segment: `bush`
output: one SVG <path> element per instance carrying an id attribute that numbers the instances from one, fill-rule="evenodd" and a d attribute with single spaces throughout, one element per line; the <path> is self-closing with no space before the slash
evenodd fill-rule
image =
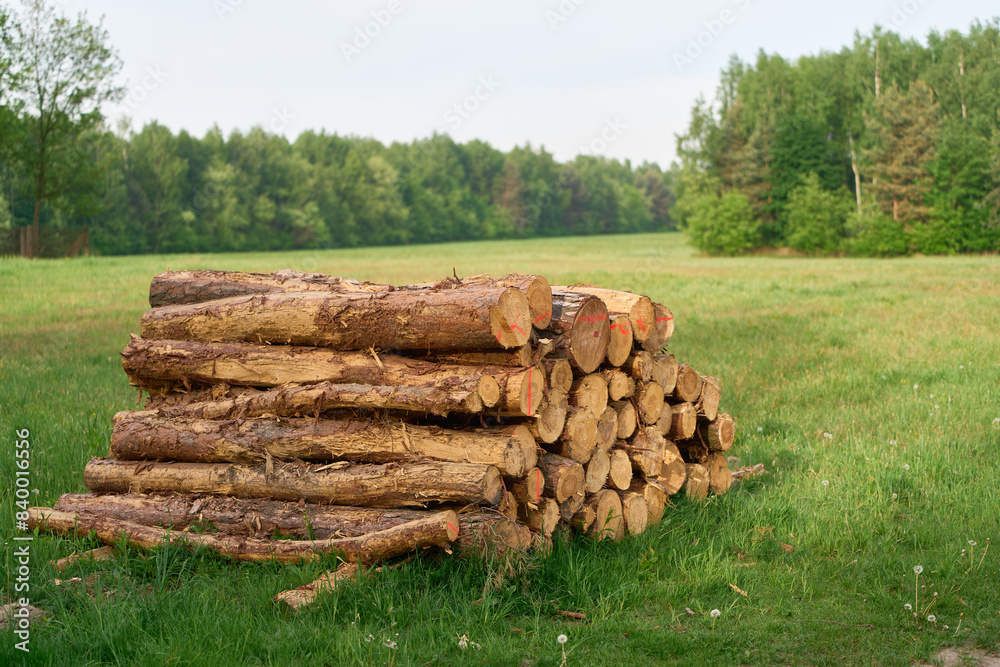
<path id="1" fill-rule="evenodd" d="M 709 194 L 702 195 L 696 199 L 691 207 L 687 222 L 687 233 L 691 244 L 703 251 L 713 255 L 735 255 L 749 251 L 759 246 L 761 239 L 761 222 L 754 218 L 748 199 L 745 195 L 735 192 L 728 192 L 719 197 Z"/>
<path id="2" fill-rule="evenodd" d="M 815 173 L 811 172 L 800 179 L 801 183 L 791 191 L 784 211 L 786 240 L 787 247 L 809 254 L 819 254 L 835 252 L 841 247 L 845 229 L 845 224 L 851 209 L 851 200 L 841 192 L 834 192 L 824 189 Z"/>
<path id="3" fill-rule="evenodd" d="M 893 219 L 879 212 L 866 211 L 859 215 L 853 216 L 847 227 L 848 236 L 845 241 L 845 249 L 848 253 L 861 256 L 882 257 L 897 256 L 907 254 L 909 249 L 909 239 L 902 222 Z"/>

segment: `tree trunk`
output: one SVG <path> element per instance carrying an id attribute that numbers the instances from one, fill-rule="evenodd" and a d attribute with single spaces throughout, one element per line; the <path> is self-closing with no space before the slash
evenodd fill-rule
<path id="1" fill-rule="evenodd" d="M 626 532 L 631 535 L 638 535 L 642 533 L 646 530 L 648 523 L 648 510 L 645 499 L 642 495 L 628 491 L 619 491 L 619 495 L 622 501 L 624 523 Z"/>
<path id="2" fill-rule="evenodd" d="M 732 474 L 728 467 L 728 463 L 725 455 L 719 452 L 712 452 L 709 456 L 706 466 L 709 474 L 709 485 L 714 494 L 723 494 L 727 492 L 732 484 Z"/>
<path id="3" fill-rule="evenodd" d="M 565 392 L 569 393 L 572 387 L 574 378 L 571 364 L 566 359 L 543 359 L 540 363 L 544 370 L 548 381 L 547 386 L 550 389 L 559 389 Z"/>
<path id="4" fill-rule="evenodd" d="M 569 393 L 569 405 L 588 409 L 596 418 L 600 417 L 607 406 L 608 398 L 608 387 L 606 382 L 600 374 L 592 373 L 576 379 Z"/>
<path id="5" fill-rule="evenodd" d="M 608 369 L 601 371 L 601 375 L 604 379 L 607 387 L 607 396 L 610 401 L 620 401 L 634 395 L 636 387 L 635 380 L 621 371 L 616 369 Z"/>
<path id="6" fill-rule="evenodd" d="M 576 494 L 585 492 L 585 474 L 583 466 L 576 461 L 550 453 L 543 453 L 540 459 L 540 467 L 545 477 L 545 495 L 554 498 L 557 503 L 561 503 Z"/>
<path id="7" fill-rule="evenodd" d="M 605 539 L 620 540 L 624 535 L 624 524 L 621 499 L 616 491 L 609 489 L 604 489 L 586 499 L 585 506 L 591 507 L 595 513 L 595 518 L 587 533 L 591 538 L 599 540 Z"/>
<path id="8" fill-rule="evenodd" d="M 607 350 L 610 337 L 610 328 L 607 309 L 599 298 L 577 293 L 553 290 L 553 315 L 549 327 L 539 335 L 554 340 L 555 349 L 553 355 L 568 358 L 575 367 L 585 374 L 594 372 L 606 358 Z"/>
<path id="9" fill-rule="evenodd" d="M 610 466 L 608 480 L 608 486 L 613 489 L 622 490 L 626 490 L 630 487 L 633 477 L 633 473 L 631 459 L 628 452 L 617 447 L 610 452 Z"/>
<path id="10" fill-rule="evenodd" d="M 588 532 L 592 526 L 596 518 L 596 513 L 594 507 L 586 504 L 571 518 L 570 523 L 571 527 L 583 533 Z"/>
<path id="11" fill-rule="evenodd" d="M 94 458 L 85 466 L 84 483 L 90 491 L 108 493 L 144 492 L 149 493 L 197 493 L 351 505 L 369 507 L 424 507 L 427 503 L 440 502 L 499 504 L 504 486 L 499 471 L 493 466 L 461 463 L 373 464 L 352 464 L 345 462 L 324 465 L 283 463 L 257 465 L 196 463 L 124 462 Z"/>
<path id="12" fill-rule="evenodd" d="M 713 421 L 717 418 L 719 406 L 721 399 L 721 392 L 718 380 L 710 376 L 703 376 L 702 390 L 701 395 L 696 404 L 697 413 L 709 421 Z"/>
<path id="13" fill-rule="evenodd" d="M 491 510 L 479 510 L 459 514 L 460 524 L 460 532 L 456 543 L 459 547 L 462 553 L 471 553 L 487 558 L 494 555 L 501 555 L 511 551 L 523 551 L 530 545 L 531 537 L 529 529 L 508 517 Z"/>
<path id="14" fill-rule="evenodd" d="M 620 401 L 609 404 L 611 407 L 617 411 L 617 439 L 627 439 L 633 435 L 637 426 L 637 414 L 634 405 L 628 401 Z"/>
<path id="15" fill-rule="evenodd" d="M 663 460 L 660 467 L 660 472 L 656 479 L 665 492 L 669 496 L 679 492 L 684 485 L 687 475 L 687 468 L 678 448 L 672 442 L 667 441 L 664 448 Z"/>
<path id="16" fill-rule="evenodd" d="M 664 407 L 664 396 L 662 388 L 658 383 L 654 382 L 645 383 L 640 381 L 636 386 L 635 400 L 636 402 L 638 415 L 643 424 L 653 425 L 657 422 Z"/>
<path id="17" fill-rule="evenodd" d="M 628 374 L 637 381 L 645 382 L 649 382 L 653 379 L 654 361 L 653 357 L 649 352 L 641 351 L 636 351 L 633 355 L 628 358 L 622 368 Z"/>
<path id="18" fill-rule="evenodd" d="M 528 423 L 533 435 L 537 440 L 547 444 L 555 443 L 562 435 L 566 424 L 568 405 L 567 393 L 559 389 L 549 389 L 539 408 L 535 419 Z"/>
<path id="19" fill-rule="evenodd" d="M 679 364 L 676 385 L 673 394 L 673 398 L 683 402 L 695 403 L 700 397 L 703 383 L 701 376 L 690 366 L 686 364 Z"/>
<path id="20" fill-rule="evenodd" d="M 698 425 L 698 416 L 695 407 L 690 403 L 680 403 L 673 405 L 667 405 L 666 408 L 670 410 L 671 418 L 671 424 L 668 432 L 664 435 L 668 438 L 675 441 L 680 440 L 686 440 L 693 437 Z"/>
<path id="21" fill-rule="evenodd" d="M 589 461 L 597 445 L 598 436 L 597 427 L 597 421 L 592 412 L 585 408 L 570 406 L 567 410 L 567 417 L 563 433 L 560 439 L 551 445 L 550 449 L 558 452 L 561 456 L 572 459 L 582 464 Z"/>
<path id="22" fill-rule="evenodd" d="M 156 415 L 166 417 L 186 417 L 210 419 L 228 419 L 254 417 L 267 415 L 290 416 L 305 414 L 315 415 L 332 409 L 387 409 L 446 415 L 452 412 L 475 414 L 483 411 L 483 402 L 479 392 L 479 378 L 472 377 L 443 386 L 408 386 L 402 387 L 322 383 L 301 386 L 291 385 L 260 392 L 250 392 L 219 400 L 204 400 L 205 395 L 193 394 L 194 401 L 180 398 L 155 407 Z"/>
<path id="23" fill-rule="evenodd" d="M 723 452 L 727 451 L 731 448 L 735 438 L 735 424 L 732 418 L 728 414 L 722 413 L 712 422 L 701 422 L 699 425 L 699 433 L 710 451 L 716 451 Z"/>
<path id="24" fill-rule="evenodd" d="M 692 500 L 702 500 L 706 498 L 709 490 L 709 472 L 704 466 L 698 463 L 688 463 L 686 466 L 686 479 L 684 485 L 685 495 Z"/>
<path id="25" fill-rule="evenodd" d="M 343 582 L 359 577 L 360 568 L 357 563 L 347 562 L 341 564 L 336 570 L 327 572 L 317 579 L 309 583 L 290 590 L 283 591 L 274 596 L 273 600 L 276 604 L 285 606 L 293 611 L 298 611 L 314 603 L 321 594 L 328 594 L 334 590 Z"/>
<path id="26" fill-rule="evenodd" d="M 497 372 L 491 376 L 497 381 L 500 388 L 500 399 L 497 410 L 502 416 L 524 416 L 531 417 L 536 415 L 544 397 L 545 386 L 544 373 L 539 367 L 505 369 L 507 372 Z M 502 370 L 499 368 L 492 368 L 491 372 Z"/>
<path id="27" fill-rule="evenodd" d="M 394 419 L 357 421 L 317 420 L 305 418 L 232 420 L 164 419 L 144 413 L 123 412 L 115 416 L 109 455 L 120 460 L 152 459 L 207 463 L 261 463 L 269 456 L 277 460 L 333 461 L 342 460 L 371 463 L 416 462 L 422 459 L 494 465 L 506 476 L 520 477 L 537 462 L 536 443 L 527 427 L 460 431 L 415 425 Z"/>
<path id="28" fill-rule="evenodd" d="M 669 308 L 662 304 L 654 302 L 656 335 L 651 337 L 645 341 L 643 347 L 647 350 L 655 353 L 663 350 L 669 342 L 672 336 L 674 329 L 674 320 L 673 315 Z"/>
<path id="29" fill-rule="evenodd" d="M 647 517 L 648 525 L 651 526 L 659 523 L 662 519 L 668 499 L 665 492 L 658 483 L 648 481 L 640 479 L 633 480 L 628 492 L 634 493 L 640 496 L 645 500 L 647 511 Z"/>
<path id="30" fill-rule="evenodd" d="M 610 456 L 608 451 L 598 449 L 593 455 L 585 468 L 585 487 L 586 493 L 591 494 L 596 493 L 605 486 L 610 472 Z"/>
<path id="31" fill-rule="evenodd" d="M 470 366 L 485 366 L 526 367 L 532 365 L 534 358 L 534 351 L 531 345 L 527 344 L 511 350 L 476 351 L 432 353 L 423 360 L 432 362 Z"/>
<path id="32" fill-rule="evenodd" d="M 548 497 L 542 497 L 536 507 L 528 505 L 522 506 L 519 511 L 519 519 L 533 531 L 541 533 L 547 537 L 552 535 L 560 520 L 560 509 L 557 501 Z"/>
<path id="33" fill-rule="evenodd" d="M 339 551 L 345 560 L 379 561 L 431 546 L 445 546 L 457 539 L 459 519 L 452 510 L 436 512 L 426 518 L 405 523 L 388 529 L 359 536 L 321 540 L 271 540 L 202 532 L 198 533 L 180 532 L 97 515 L 62 512 L 38 507 L 29 509 L 29 526 L 64 535 L 83 537 L 93 530 L 98 540 L 108 544 L 119 544 L 123 533 L 130 543 L 141 548 L 152 549 L 164 543 L 181 544 L 191 548 L 206 548 L 236 560 L 293 562 L 310 561 Z"/>
<path id="34" fill-rule="evenodd" d="M 545 278 L 537 275 L 511 274 L 499 278 L 495 278 L 489 274 L 467 277 L 462 279 L 462 285 L 466 286 L 477 283 L 483 283 L 506 287 L 515 287 L 524 293 L 528 301 L 532 325 L 535 329 L 544 330 L 550 325 L 552 314 L 552 288 Z"/>
<path id="35" fill-rule="evenodd" d="M 332 347 L 343 350 L 367 350 L 371 348 L 390 350 L 483 350 L 520 347 L 526 343 L 531 329 L 527 298 L 518 289 L 484 286 L 476 289 L 433 291 L 358 293 L 307 292 L 273 293 L 234 297 L 204 303 L 152 308 L 142 318 L 142 337 L 223 342 L 275 343 Z"/>
<path id="36" fill-rule="evenodd" d="M 396 290 L 392 285 L 364 283 L 348 278 L 344 278 L 315 273 L 305 273 L 287 270 L 270 274 L 250 273 L 231 271 L 192 270 L 188 271 L 167 271 L 159 274 L 152 279 L 149 292 L 149 305 L 153 307 L 201 303 L 209 301 L 234 297 L 270 293 L 305 292 L 343 293 L 348 292 L 383 292 Z"/>
<path id="37" fill-rule="evenodd" d="M 628 446 L 622 447 L 628 452 L 634 470 L 639 472 L 648 478 L 656 477 L 660 472 L 666 441 L 655 426 L 651 426 L 639 431 Z"/>
<path id="38" fill-rule="evenodd" d="M 562 521 L 567 524 L 571 522 L 573 517 L 584 508 L 585 494 L 582 492 L 576 494 L 559 504 L 560 516 Z"/>
<path id="39" fill-rule="evenodd" d="M 523 506 L 529 504 L 537 506 L 544 491 L 545 485 L 545 479 L 543 473 L 539 468 L 535 467 L 528 471 L 525 476 L 511 484 L 511 491 L 519 504 Z"/>
<path id="40" fill-rule="evenodd" d="M 648 297 L 627 292 L 582 285 L 575 285 L 567 287 L 555 287 L 554 290 L 575 292 L 594 296 L 600 299 L 606 306 L 608 313 L 615 314 L 623 314 L 627 316 L 631 325 L 631 332 L 634 339 L 637 343 L 641 343 L 654 333 L 655 325 L 655 312 L 652 301 Z"/>
<path id="41" fill-rule="evenodd" d="M 610 326 L 611 332 L 607 354 L 607 363 L 616 367 L 622 366 L 631 354 L 633 347 L 633 341 L 632 326 L 626 314 L 611 315 Z"/>

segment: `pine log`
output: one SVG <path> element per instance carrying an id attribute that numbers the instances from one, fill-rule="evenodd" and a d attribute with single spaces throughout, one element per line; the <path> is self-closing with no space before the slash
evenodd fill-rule
<path id="1" fill-rule="evenodd" d="M 648 509 L 644 497 L 640 494 L 628 491 L 619 491 L 619 495 L 622 501 L 624 523 L 626 532 L 631 535 L 638 535 L 646 530 L 648 523 Z"/>
<path id="2" fill-rule="evenodd" d="M 679 401 L 694 403 L 700 397 L 702 388 L 702 380 L 700 375 L 692 368 L 686 364 L 679 364 L 676 385 L 672 396 Z"/>
<path id="3" fill-rule="evenodd" d="M 477 351 L 467 351 L 432 353 L 421 359 L 433 363 L 474 366 L 526 367 L 532 365 L 534 358 L 534 351 L 529 342 L 520 347 L 509 350 Z"/>
<path id="4" fill-rule="evenodd" d="M 617 414 L 616 410 L 609 405 L 604 411 L 597 422 L 597 441 L 596 448 L 607 451 L 612 448 L 617 438 L 618 429 Z"/>
<path id="5" fill-rule="evenodd" d="M 601 449 L 597 449 L 585 467 L 585 489 L 586 493 L 591 494 L 595 493 L 605 486 L 610 472 L 610 455 L 608 451 Z"/>
<path id="6" fill-rule="evenodd" d="M 669 409 L 671 416 L 671 425 L 668 432 L 664 435 L 671 440 L 687 440 L 694 436 L 698 423 L 698 417 L 696 409 L 693 404 L 684 402 L 673 405 L 666 405 L 665 410 Z"/>
<path id="7" fill-rule="evenodd" d="M 701 395 L 696 404 L 697 413 L 709 421 L 713 421 L 717 418 L 721 396 L 721 392 L 718 380 L 710 376 L 702 376 L 703 381 Z"/>
<path id="8" fill-rule="evenodd" d="M 51 565 L 60 572 L 64 571 L 73 564 L 79 562 L 101 562 L 115 559 L 116 552 L 113 546 L 104 546 L 97 548 L 88 550 L 82 553 L 75 552 L 68 556 L 54 561 L 50 561 Z"/>
<path id="9" fill-rule="evenodd" d="M 709 490 L 709 472 L 704 466 L 698 463 L 686 463 L 686 469 L 687 473 L 684 488 L 685 494 L 689 500 L 701 500 L 706 498 Z"/>
<path id="10" fill-rule="evenodd" d="M 636 351 L 630 356 L 622 366 L 622 370 L 624 371 L 637 381 L 646 382 L 651 382 L 654 368 L 654 360 L 651 353 L 643 351 Z"/>
<path id="11" fill-rule="evenodd" d="M 405 350 L 476 350 L 520 347 L 526 343 L 531 330 L 528 303 L 524 294 L 515 288 L 483 286 L 461 290 L 363 293 L 292 292 L 240 296 L 203 303 L 152 308 L 142 317 L 143 338 L 198 340 L 209 342 L 244 342 L 323 346 L 345 350 L 390 349 Z"/>
<path id="12" fill-rule="evenodd" d="M 587 533 L 592 538 L 598 540 L 608 539 L 619 540 L 624 536 L 624 523 L 621 499 L 616 491 L 609 489 L 603 489 L 585 500 L 585 506 L 591 507 L 595 513 L 595 518 Z"/>
<path id="13" fill-rule="evenodd" d="M 718 494 L 723 494 L 727 492 L 732 484 L 732 475 L 725 455 L 720 452 L 712 452 L 709 456 L 708 460 L 705 466 L 709 474 L 709 485 L 713 493 Z"/>
<path id="14" fill-rule="evenodd" d="M 656 424 L 664 407 L 664 396 L 661 386 L 655 382 L 638 382 L 636 386 L 635 401 L 639 418 L 643 424 L 650 425 Z"/>
<path id="15" fill-rule="evenodd" d="M 582 492 L 576 494 L 559 504 L 560 516 L 561 520 L 567 524 L 571 523 L 572 519 L 579 511 L 583 509 L 586 495 Z"/>
<path id="16" fill-rule="evenodd" d="M 276 604 L 284 606 L 293 611 L 298 611 L 312 604 L 322 595 L 328 595 L 344 582 L 350 581 L 358 578 L 361 569 L 357 563 L 344 562 L 336 570 L 327 572 L 317 579 L 309 583 L 293 589 L 283 591 L 275 595 L 273 600 Z"/>
<path id="17" fill-rule="evenodd" d="M 381 292 L 394 290 L 393 286 L 361 282 L 348 278 L 335 277 L 316 273 L 304 273 L 288 270 L 267 274 L 221 271 L 194 270 L 190 271 L 169 271 L 159 274 L 152 279 L 149 292 L 150 307 L 197 303 L 238 296 L 269 293 L 318 291 L 323 292 Z"/>
<path id="18" fill-rule="evenodd" d="M 598 439 L 597 420 L 591 411 L 585 408 L 570 406 L 567 410 L 567 417 L 563 433 L 560 439 L 550 445 L 549 449 L 558 453 L 562 456 L 583 464 L 589 461 L 597 445 Z"/>
<path id="19" fill-rule="evenodd" d="M 204 393 L 193 392 L 190 397 L 181 396 L 155 405 L 155 414 L 165 417 L 185 417 L 211 419 L 228 419 L 258 417 L 267 415 L 292 416 L 304 414 L 315 415 L 325 411 L 337 409 L 386 409 L 446 415 L 452 412 L 474 414 L 482 412 L 484 406 L 478 390 L 478 379 L 473 378 L 447 386 L 405 387 L 320 383 L 309 385 L 289 385 L 264 391 L 249 391 L 237 393 L 236 397 L 217 400 L 205 400 Z"/>
<path id="20" fill-rule="evenodd" d="M 539 407 L 544 397 L 545 384 L 543 371 L 537 367 L 509 369 L 505 372 L 492 375 L 498 383 L 500 390 L 500 400 L 497 406 L 497 413 L 506 416 L 524 416 L 531 417 L 537 415 Z"/>
<path id="21" fill-rule="evenodd" d="M 472 553 L 485 558 L 504 554 L 510 551 L 524 551 L 531 543 L 531 534 L 528 528 L 520 523 L 492 510 L 479 509 L 474 511 L 459 513 L 460 532 L 456 543 L 462 553 Z"/>
<path id="22" fill-rule="evenodd" d="M 611 449 L 610 456 L 610 466 L 608 480 L 608 486 L 613 489 L 622 490 L 626 490 L 630 487 L 633 477 L 633 472 L 631 459 L 628 452 L 620 448 Z"/>
<path id="23" fill-rule="evenodd" d="M 557 503 L 561 503 L 576 494 L 585 492 L 585 474 L 583 466 L 576 461 L 550 453 L 543 453 L 540 458 L 540 467 L 544 475 L 545 485 L 545 494 L 555 499 Z"/>
<path id="24" fill-rule="evenodd" d="M 661 520 L 664 513 L 668 498 L 666 493 L 657 482 L 653 482 L 640 479 L 634 479 L 628 491 L 641 496 L 645 501 L 648 514 L 648 525 L 652 526 L 658 524 Z"/>
<path id="25" fill-rule="evenodd" d="M 497 505 L 496 510 L 503 515 L 508 518 L 516 521 L 518 516 L 518 509 L 519 505 L 513 493 L 509 491 L 504 491 L 500 503 Z"/>
<path id="26" fill-rule="evenodd" d="M 639 472 L 648 478 L 654 477 L 659 474 L 663 459 L 666 441 L 655 426 L 640 429 L 627 446 L 620 446 L 628 452 L 634 470 Z"/>
<path id="27" fill-rule="evenodd" d="M 584 506 L 572 517 L 569 523 L 574 529 L 585 533 L 590 530 L 596 518 L 596 512 L 593 506 L 589 505 L 585 502 Z"/>
<path id="28" fill-rule="evenodd" d="M 599 373 L 592 373 L 576 379 L 569 393 L 569 405 L 589 409 L 596 419 L 601 416 L 607 406 L 608 398 L 608 386 L 604 378 Z"/>
<path id="29" fill-rule="evenodd" d="M 674 328 L 674 320 L 672 312 L 667 307 L 662 304 L 654 302 L 653 304 L 655 313 L 655 334 L 652 335 L 643 342 L 643 348 L 651 352 L 660 352 L 665 348 L 671 339 Z"/>
<path id="30" fill-rule="evenodd" d="M 600 372 L 606 383 L 608 399 L 612 401 L 620 401 L 634 395 L 636 387 L 635 380 L 620 370 L 614 369 L 607 369 Z"/>
<path id="31" fill-rule="evenodd" d="M 424 507 L 427 503 L 444 502 L 498 504 L 502 498 L 503 486 L 499 471 L 493 466 L 462 463 L 351 464 L 344 462 L 323 465 L 274 462 L 269 465 L 195 463 L 125 462 L 96 458 L 90 460 L 84 469 L 84 483 L 91 492 L 115 493 L 136 492 L 159 493 L 173 492 L 221 495 L 342 504 L 370 507 Z"/>
<path id="32" fill-rule="evenodd" d="M 667 495 L 672 495 L 680 491 L 685 485 L 687 478 L 687 465 L 679 455 L 675 458 L 672 458 L 665 462 L 661 465 L 660 474 L 655 479 L 660 483 Z"/>
<path id="33" fill-rule="evenodd" d="M 192 548 L 206 548 L 236 560 L 294 562 L 315 560 L 325 555 L 339 552 L 345 560 L 372 562 L 397 556 L 431 546 L 446 546 L 458 537 L 459 518 L 452 510 L 437 512 L 425 518 L 361 536 L 320 540 L 277 540 L 241 537 L 222 534 L 178 532 L 98 515 L 64 512 L 35 507 L 29 509 L 29 527 L 59 534 L 81 537 L 93 532 L 97 539 L 107 544 L 118 544 L 124 535 L 131 544 L 142 548 L 153 549 L 164 543 L 179 544 Z"/>
<path id="34" fill-rule="evenodd" d="M 547 377 L 547 387 L 550 389 L 555 388 L 563 391 L 569 393 L 572 387 L 574 378 L 571 364 L 566 359 L 542 359 L 541 364 Z"/>
<path id="35" fill-rule="evenodd" d="M 637 426 L 637 414 L 634 405 L 628 401 L 620 401 L 609 404 L 611 407 L 617 411 L 617 439 L 627 439 L 633 435 Z"/>
<path id="36" fill-rule="evenodd" d="M 658 354 L 653 356 L 654 372 L 654 379 L 663 387 L 665 396 L 671 396 L 676 387 L 678 371 L 678 363 L 672 354 Z"/>
<path id="37" fill-rule="evenodd" d="M 689 440 L 685 441 L 677 441 L 676 444 L 685 461 L 691 463 L 705 463 L 708 459 L 710 451 L 706 445 L 697 440 Z"/>
<path id="38" fill-rule="evenodd" d="M 153 459 L 211 463 L 227 462 L 260 463 L 270 456 L 277 460 L 333 461 L 342 460 L 371 463 L 414 462 L 424 459 L 494 465 L 506 476 L 521 477 L 537 460 L 535 440 L 526 426 L 462 431 L 416 425 L 393 419 L 340 421 L 293 418 L 278 421 L 260 418 L 230 421 L 155 417 L 146 412 L 136 413 L 122 412 L 115 415 L 110 448 L 111 457 L 121 460 Z"/>
<path id="39" fill-rule="evenodd" d="M 553 290 L 553 316 L 549 327 L 542 335 L 555 341 L 554 355 L 568 358 L 574 366 L 583 373 L 593 373 L 605 359 L 610 337 L 610 328 L 607 309 L 601 299 L 577 293 Z"/>
<path id="40" fill-rule="evenodd" d="M 563 433 L 566 426 L 568 407 L 568 398 L 566 392 L 560 389 L 549 389 L 542 401 L 535 419 L 529 422 L 529 428 L 536 439 L 542 443 L 551 444 L 556 442 Z"/>
<path id="41" fill-rule="evenodd" d="M 511 484 L 511 491 L 520 506 L 529 504 L 537 505 L 544 491 L 545 485 L 545 479 L 543 473 L 539 468 L 535 467 L 528 471 L 525 476 Z"/>
<path id="42" fill-rule="evenodd" d="M 607 354 L 607 363 L 616 367 L 621 367 L 632 353 L 633 341 L 632 326 L 627 315 L 623 314 L 611 315 L 610 324 L 610 336 Z"/>
<path id="43" fill-rule="evenodd" d="M 559 503 L 551 497 L 542 497 L 536 507 L 526 505 L 519 507 L 519 519 L 533 531 L 538 532 L 548 537 L 552 535 L 561 518 Z"/>
<path id="44" fill-rule="evenodd" d="M 584 285 L 575 285 L 567 287 L 556 287 L 555 290 L 565 290 L 588 294 L 595 296 L 603 301 L 609 313 L 622 314 L 627 315 L 631 324 L 632 336 L 636 342 L 641 343 L 654 332 L 656 316 L 652 301 L 648 297 L 627 292 Z"/>
<path id="45" fill-rule="evenodd" d="M 537 275 L 511 274 L 501 277 L 494 277 L 489 274 L 484 274 L 461 278 L 462 288 L 478 283 L 491 284 L 506 287 L 513 287 L 523 291 L 528 301 L 532 325 L 535 329 L 544 330 L 549 326 L 552 316 L 552 288 L 544 277 Z"/>
<path id="46" fill-rule="evenodd" d="M 710 451 L 724 452 L 730 450 L 735 438 L 735 423 L 731 416 L 725 413 L 718 415 L 714 421 L 708 422 L 700 422 L 698 426 L 699 435 Z"/>

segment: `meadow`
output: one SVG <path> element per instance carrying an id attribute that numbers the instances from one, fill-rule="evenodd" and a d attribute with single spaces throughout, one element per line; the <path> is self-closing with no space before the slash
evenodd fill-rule
<path id="1" fill-rule="evenodd" d="M 777 257 L 709 258 L 698 256 L 677 233 L 301 252 L 89 258 L 74 260 L 0 260 L 0 534 L 5 545 L 4 601 L 14 596 L 14 432 L 30 429 L 32 503 L 50 506 L 62 492 L 83 492 L 82 469 L 89 457 L 107 454 L 112 414 L 136 405 L 138 395 L 121 371 L 119 353 L 139 325 L 151 276 L 164 269 L 204 268 L 264 271 L 291 268 L 401 284 L 480 272 L 540 272 L 554 284 L 584 282 L 645 293 L 671 306 L 678 325 L 669 349 L 680 359 L 723 380 L 723 409 L 735 417 L 739 432 L 732 453 L 744 465 L 763 463 L 767 472 L 701 504 L 678 498 L 661 525 L 618 544 L 559 539 L 549 557 L 528 556 L 512 571 L 500 563 L 433 555 L 348 585 L 300 615 L 286 616 L 270 602 L 275 593 L 313 580 L 333 561 L 294 566 L 236 563 L 174 547 L 145 553 L 130 549 L 114 562 L 78 564 L 60 576 L 47 561 L 97 544 L 42 536 L 32 541 L 30 601 L 51 615 L 32 629 L 29 655 L 14 649 L 15 636 L 0 633 L 0 663 L 67 665 L 546 665 L 912 664 L 951 644 L 993 648 L 1000 634 L 1000 266 L 997 256 L 917 257 L 888 260 Z M 57 587 L 52 579 L 96 574 L 93 586 Z M 566 618 L 559 610 L 585 613 L 585 621 Z"/>

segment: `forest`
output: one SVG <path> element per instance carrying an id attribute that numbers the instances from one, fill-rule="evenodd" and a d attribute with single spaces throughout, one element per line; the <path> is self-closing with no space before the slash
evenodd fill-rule
<path id="1" fill-rule="evenodd" d="M 924 44 L 878 28 L 866 35 L 857 34 L 851 47 L 792 60 L 761 51 L 753 64 L 733 58 L 722 73 L 714 101 L 699 100 L 692 109 L 689 129 L 678 137 L 679 164 L 674 165 L 675 217 L 696 247 L 711 254 L 737 254 L 763 249 L 785 248 L 808 254 L 847 254 L 880 256 L 1000 251 L 1000 20 L 974 23 L 967 32 L 930 32 Z"/>

